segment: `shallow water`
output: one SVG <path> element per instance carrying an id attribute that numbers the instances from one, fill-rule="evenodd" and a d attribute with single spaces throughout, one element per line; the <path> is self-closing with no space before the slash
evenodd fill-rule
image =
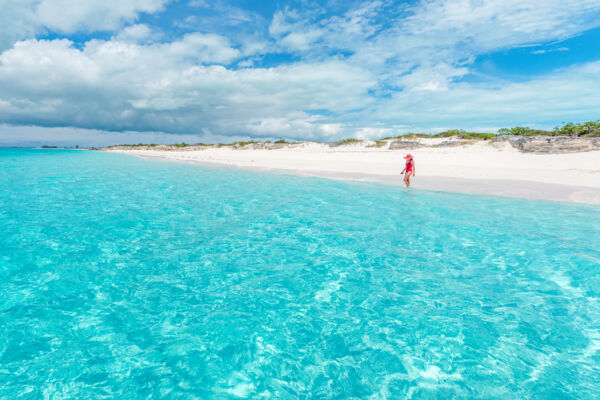
<path id="1" fill-rule="evenodd" d="M 520 399 L 600 399 L 600 207 L 418 191 L 373 184 L 352 184 L 322 179 L 148 161 L 124 155 L 81 151 L 0 150 L 0 398 L 147 399 L 307 398 Z"/>

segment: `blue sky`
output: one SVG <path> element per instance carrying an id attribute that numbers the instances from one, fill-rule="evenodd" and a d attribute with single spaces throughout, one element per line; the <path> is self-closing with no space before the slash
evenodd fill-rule
<path id="1" fill-rule="evenodd" d="M 548 129 L 562 122 L 600 119 L 600 3 L 596 0 L 551 0 L 539 1 L 507 0 L 333 1 L 122 0 L 5 0 L 0 2 L 0 145 L 57 144 L 103 145 L 113 143 L 150 142 L 225 142 L 244 139 L 336 140 L 345 137 L 374 138 L 412 132 L 433 132 L 455 128 L 492 132 L 499 128 L 522 125 Z"/>

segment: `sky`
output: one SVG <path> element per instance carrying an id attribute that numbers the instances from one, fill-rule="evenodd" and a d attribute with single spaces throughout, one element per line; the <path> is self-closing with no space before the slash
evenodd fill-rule
<path id="1" fill-rule="evenodd" d="M 413 132 L 436 132 L 456 128 L 485 132 L 518 125 L 550 129 L 565 121 L 579 122 L 600 119 L 600 0 L 414 0 L 408 1 L 210 0 L 0 0 L 0 146 L 55 145 L 99 146 L 122 143 L 229 142 L 248 139 L 276 139 L 330 141 L 345 138 L 371 139 Z"/>

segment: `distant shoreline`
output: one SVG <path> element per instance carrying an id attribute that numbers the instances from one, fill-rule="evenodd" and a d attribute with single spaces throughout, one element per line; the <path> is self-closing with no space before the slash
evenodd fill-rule
<path id="1" fill-rule="evenodd" d="M 29 147 L 15 146 L 9 147 L 5 146 L 5 147 L 0 146 L 0 149 L 14 149 L 35 150 L 95 150 L 95 148 L 89 148 L 81 147 L 83 148 L 63 147 L 55 147 L 51 146 L 45 147 Z"/>
<path id="2" fill-rule="evenodd" d="M 593 204 L 600 204 L 600 141 L 560 140 L 555 144 L 534 139 L 513 143 L 508 139 L 493 141 L 474 141 L 451 138 L 437 139 L 417 138 L 401 143 L 390 141 L 382 145 L 370 141 L 339 144 L 310 143 L 280 144 L 251 143 L 240 146 L 221 146 L 215 145 L 180 147 L 161 146 L 141 148 L 119 146 L 101 150 L 133 155 L 151 159 L 210 165 L 232 166 L 250 169 L 273 170 L 304 176 L 315 176 L 333 179 L 379 182 L 389 184 L 402 185 L 401 171 L 404 166 L 403 154 L 410 153 L 414 155 L 416 164 L 416 179 L 412 182 L 415 189 L 438 190 L 544 200 Z"/>

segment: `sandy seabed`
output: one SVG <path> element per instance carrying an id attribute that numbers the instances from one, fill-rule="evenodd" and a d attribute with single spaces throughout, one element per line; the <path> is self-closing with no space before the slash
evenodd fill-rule
<path id="1" fill-rule="evenodd" d="M 464 145 L 439 147 L 423 147 L 413 150 L 392 150 L 379 148 L 363 143 L 332 147 L 321 143 L 303 143 L 279 149 L 235 149 L 231 147 L 210 147 L 195 151 L 123 150 L 112 150 L 118 152 L 156 159 L 207 164 L 215 164 L 247 168 L 280 170 L 295 174 L 347 180 L 372 181 L 404 186 L 400 173 L 404 167 L 404 155 L 410 152 L 414 157 L 416 168 L 416 177 L 412 181 L 412 187 L 416 189 L 438 190 L 594 204 L 600 204 L 600 151 L 578 152 L 550 154 L 522 153 L 506 142 L 491 143 L 482 141 Z M 436 139 L 421 139 L 428 146 L 437 144 Z"/>

